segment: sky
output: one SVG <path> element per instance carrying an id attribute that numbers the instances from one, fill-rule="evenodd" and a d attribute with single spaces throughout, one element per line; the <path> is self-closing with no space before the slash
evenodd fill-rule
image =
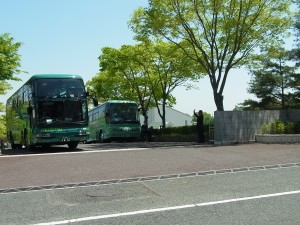
<path id="1" fill-rule="evenodd" d="M 138 8 L 147 6 L 147 0 L 110 0 L 108 1 L 100 0 L 0 0 L 1 9 L 0 18 L 0 34 L 9 33 L 14 38 L 16 42 L 22 42 L 23 44 L 19 51 L 21 58 L 21 70 L 28 72 L 17 75 L 23 80 L 19 82 L 8 81 L 14 87 L 6 95 L 0 96 L 0 102 L 5 103 L 8 98 L 34 74 L 53 73 L 58 73 L 77 74 L 82 76 L 85 82 L 92 79 L 99 71 L 99 63 L 98 58 L 103 47 L 108 47 L 119 48 L 123 45 L 136 43 L 133 38 L 134 34 L 128 26 L 128 22 L 133 14 L 134 10 Z M 202 110 L 213 115 L 216 108 L 213 97 L 212 89 L 208 77 L 199 80 L 195 85 L 198 89 L 187 90 L 183 87 L 178 87 L 173 93 L 177 100 L 174 109 L 190 115 L 192 115 L 194 109 L 198 110 Z M 224 91 L 224 110 L 233 110 L 236 105 L 249 98 L 254 99 L 254 96 L 247 93 L 248 84 L 250 77 L 246 70 L 231 70 Z"/>

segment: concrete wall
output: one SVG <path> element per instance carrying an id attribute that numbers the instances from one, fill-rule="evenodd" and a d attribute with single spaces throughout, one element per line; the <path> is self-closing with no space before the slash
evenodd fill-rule
<path id="1" fill-rule="evenodd" d="M 269 143 L 273 144 L 277 143 L 286 144 L 300 143 L 300 134 L 260 134 L 256 135 L 256 142 L 261 143 Z"/>
<path id="2" fill-rule="evenodd" d="M 214 144 L 239 143 L 243 143 L 248 142 L 255 141 L 255 134 L 262 134 L 262 125 L 265 123 L 270 123 L 279 119 L 284 122 L 289 121 L 300 121 L 300 109 L 295 110 L 270 110 L 248 111 L 216 111 L 214 114 Z"/>

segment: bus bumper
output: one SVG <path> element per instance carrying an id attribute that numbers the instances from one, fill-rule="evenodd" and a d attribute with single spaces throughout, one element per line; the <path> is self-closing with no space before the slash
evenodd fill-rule
<path id="1" fill-rule="evenodd" d="M 71 129 L 51 130 L 45 129 L 35 133 L 32 136 L 32 144 L 37 145 L 46 145 L 65 144 L 77 142 L 85 142 L 90 134 L 90 132 L 88 128 L 80 128 L 82 129 L 76 128 L 78 129 Z"/>

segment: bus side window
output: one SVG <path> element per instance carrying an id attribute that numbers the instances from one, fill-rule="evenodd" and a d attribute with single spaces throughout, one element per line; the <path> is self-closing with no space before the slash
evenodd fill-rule
<path id="1" fill-rule="evenodd" d="M 108 108 L 106 108 L 104 113 L 105 113 L 104 117 L 107 124 L 110 123 L 110 109 Z"/>

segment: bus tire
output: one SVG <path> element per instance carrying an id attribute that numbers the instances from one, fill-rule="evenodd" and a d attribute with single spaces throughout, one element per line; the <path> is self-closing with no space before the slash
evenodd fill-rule
<path id="1" fill-rule="evenodd" d="M 29 145 L 28 148 L 28 150 L 32 150 L 32 151 L 36 150 L 36 145 Z"/>
<path id="2" fill-rule="evenodd" d="M 10 140 L 9 141 L 11 145 L 11 149 L 16 149 L 17 147 L 14 143 L 14 141 L 12 133 L 10 131 Z"/>
<path id="3" fill-rule="evenodd" d="M 24 138 L 23 136 L 24 140 L 24 145 L 26 149 L 29 149 L 30 148 L 28 140 L 28 132 L 26 128 L 24 131 Z"/>
<path id="4" fill-rule="evenodd" d="M 68 146 L 70 150 L 73 150 L 77 148 L 78 144 L 78 142 L 72 142 L 68 143 Z"/>

